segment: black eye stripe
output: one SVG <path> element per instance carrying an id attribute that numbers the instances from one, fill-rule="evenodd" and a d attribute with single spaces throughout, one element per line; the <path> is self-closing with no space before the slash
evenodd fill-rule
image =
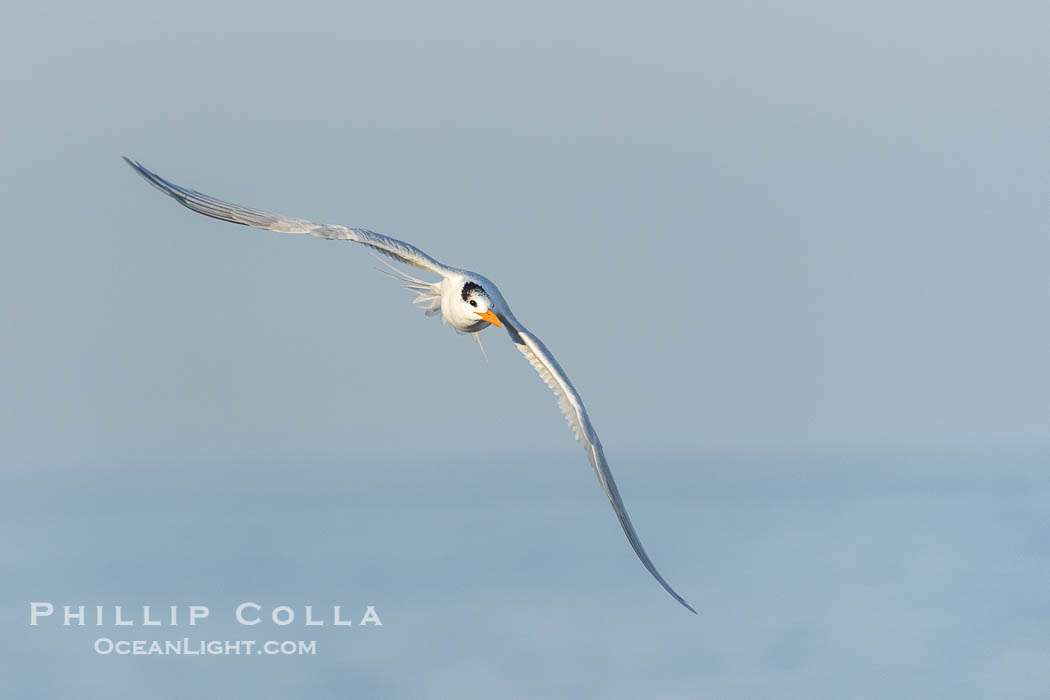
<path id="1" fill-rule="evenodd" d="M 461 294 L 463 300 L 467 301 L 471 293 L 476 291 L 479 292 L 483 295 L 485 295 L 483 288 L 479 285 L 473 282 L 467 282 L 462 289 Z"/>

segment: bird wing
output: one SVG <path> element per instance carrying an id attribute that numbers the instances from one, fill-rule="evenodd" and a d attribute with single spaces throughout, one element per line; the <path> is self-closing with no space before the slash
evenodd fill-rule
<path id="1" fill-rule="evenodd" d="M 307 234 L 327 239 L 348 240 L 362 244 L 399 262 L 445 276 L 457 271 L 444 265 L 411 244 L 362 228 L 352 228 L 331 224 L 321 224 L 261 211 L 222 201 L 201 193 L 175 184 L 150 171 L 140 164 L 125 157 L 125 161 L 149 183 L 187 208 L 207 216 L 239 224 L 277 232 Z"/>
<path id="2" fill-rule="evenodd" d="M 648 556 L 628 515 L 600 443 L 580 396 L 548 348 L 508 313 L 502 320 L 516 346 L 537 371 L 541 378 L 556 394 L 559 406 L 564 414 L 576 439 L 584 445 L 590 462 L 634 551 L 645 567 L 672 597 L 695 614 L 695 610 L 666 582 Z"/>
<path id="3" fill-rule="evenodd" d="M 365 229 L 329 224 L 321 224 L 265 212 L 222 201 L 168 181 L 138 163 L 125 158 L 126 162 L 153 186 L 193 211 L 229 222 L 282 233 L 304 233 L 327 239 L 348 240 L 362 244 L 399 262 L 447 277 L 461 271 L 444 265 L 411 244 Z M 692 612 L 696 612 L 660 575 L 645 551 L 627 513 L 598 439 L 579 395 L 549 350 L 508 312 L 502 319 L 512 340 L 558 397 L 559 404 L 577 440 L 585 446 L 588 457 L 630 543 L 642 563 L 671 596 Z"/>

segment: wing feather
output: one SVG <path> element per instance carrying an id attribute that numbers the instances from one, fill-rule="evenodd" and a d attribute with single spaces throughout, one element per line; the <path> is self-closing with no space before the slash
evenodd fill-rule
<path id="1" fill-rule="evenodd" d="M 284 233 L 308 234 L 322 238 L 357 242 L 402 263 L 447 277 L 461 271 L 444 265 L 411 244 L 366 229 L 316 223 L 232 204 L 175 184 L 153 173 L 140 164 L 125 158 L 126 162 L 152 185 L 187 208 L 210 217 L 247 226 Z M 696 612 L 660 575 L 644 549 L 628 515 L 599 441 L 579 395 L 554 357 L 542 342 L 518 323 L 508 311 L 503 321 L 509 335 L 543 380 L 556 394 L 559 405 L 576 439 L 584 445 L 590 462 L 634 551 L 645 567 L 670 595 L 692 612 Z"/>
<path id="2" fill-rule="evenodd" d="M 332 224 L 319 224 L 309 221 L 266 212 L 223 201 L 173 183 L 150 171 L 139 163 L 124 157 L 125 161 L 149 183 L 187 208 L 213 218 L 261 229 L 284 233 L 308 234 L 322 238 L 336 240 L 348 240 L 362 244 L 399 262 L 445 276 L 457 271 L 442 264 L 413 245 L 363 228 L 353 228 Z"/>
<path id="3" fill-rule="evenodd" d="M 645 550 L 629 517 L 607 461 L 601 444 L 589 418 L 580 396 L 553 355 L 541 341 L 518 323 L 511 314 L 502 319 L 515 345 L 537 371 L 541 378 L 556 394 L 559 405 L 576 439 L 584 445 L 588 458 L 633 550 L 648 571 L 672 597 L 695 614 L 695 610 L 670 586 L 658 571 Z"/>

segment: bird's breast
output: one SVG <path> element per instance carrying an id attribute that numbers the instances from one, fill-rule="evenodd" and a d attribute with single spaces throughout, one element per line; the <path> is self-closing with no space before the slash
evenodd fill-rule
<path id="1" fill-rule="evenodd" d="M 470 322 L 470 321 L 451 324 L 457 329 L 464 332 L 472 333 L 480 331 L 490 324 L 486 321 L 480 319 L 475 322 Z"/>

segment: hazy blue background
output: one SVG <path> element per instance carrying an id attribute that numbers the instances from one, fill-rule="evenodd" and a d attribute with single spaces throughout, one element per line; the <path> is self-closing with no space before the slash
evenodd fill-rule
<path id="1" fill-rule="evenodd" d="M 187 2 L 154 7 L 130 1 L 6 8 L 0 35 L 0 186 L 6 221 L 0 268 L 0 490 L 4 697 L 660 697 L 1042 697 L 1050 683 L 1050 323 L 1050 196 L 1050 56 L 1043 3 L 751 3 L 577 4 Z M 586 399 L 642 538 L 664 574 L 701 612 L 696 618 L 675 605 L 636 562 L 549 392 L 499 331 L 483 334 L 490 355 L 411 308 L 410 299 L 359 247 L 252 230 L 194 216 L 152 190 L 120 162 L 125 153 L 177 182 L 251 206 L 387 232 L 496 280 L 520 318 L 553 349 Z M 320 633 L 316 658 L 99 658 L 90 653 L 95 630 L 29 629 L 26 603 L 209 604 L 216 618 L 248 598 L 272 605 L 377 604 L 384 628 Z M 244 637 L 213 618 L 209 636 Z M 312 637 L 299 626 L 278 637 Z"/>

